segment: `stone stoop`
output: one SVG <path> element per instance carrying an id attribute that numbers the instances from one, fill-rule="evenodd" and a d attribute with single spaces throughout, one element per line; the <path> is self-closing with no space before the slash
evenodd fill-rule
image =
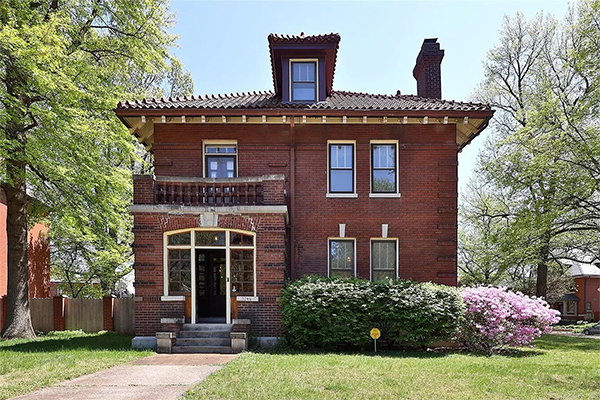
<path id="1" fill-rule="evenodd" d="M 175 339 L 172 351 L 174 353 L 216 353 L 225 354 L 232 353 L 231 342 L 231 333 L 233 329 L 233 324 L 213 324 L 204 323 L 200 324 L 184 324 L 176 339 Z"/>
<path id="2" fill-rule="evenodd" d="M 233 332 L 233 324 L 215 324 L 203 323 L 201 324 L 183 324 L 182 328 L 177 334 L 169 332 L 167 333 L 159 332 L 156 334 L 157 338 L 157 351 L 165 353 L 191 354 L 196 353 L 211 353 L 228 354 L 241 351 L 232 347 L 232 335 L 238 335 Z"/>
<path id="3" fill-rule="evenodd" d="M 157 344 L 157 353 L 164 353 L 193 354 L 196 353 L 216 353 L 223 354 L 240 353 L 248 349 L 248 333 L 235 331 L 234 324 L 199 323 L 201 324 L 183 324 L 179 332 L 156 332 Z"/>

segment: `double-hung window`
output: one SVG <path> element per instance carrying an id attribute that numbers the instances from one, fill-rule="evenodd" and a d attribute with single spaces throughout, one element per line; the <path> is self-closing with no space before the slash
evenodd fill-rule
<path id="1" fill-rule="evenodd" d="M 397 240 L 393 239 L 385 239 L 379 240 L 375 239 L 371 241 L 371 277 L 373 281 L 392 279 L 396 279 L 397 275 Z"/>
<path id="2" fill-rule="evenodd" d="M 329 276 L 335 278 L 351 278 L 355 276 L 355 239 L 329 239 Z"/>
<path id="3" fill-rule="evenodd" d="M 317 100 L 317 61 L 292 61 L 290 62 L 291 66 L 291 101 L 304 102 L 313 102 Z"/>
<path id="4" fill-rule="evenodd" d="M 328 194 L 351 194 L 355 194 L 355 164 L 354 160 L 355 156 L 355 143 L 342 142 L 328 142 L 328 159 L 329 163 L 328 180 Z"/>
<path id="5" fill-rule="evenodd" d="M 209 178 L 231 178 L 236 177 L 237 146 L 234 144 L 204 144 L 204 153 L 205 176 Z"/>
<path id="6" fill-rule="evenodd" d="M 397 147 L 397 143 L 387 143 L 371 142 L 371 194 L 398 194 Z"/>

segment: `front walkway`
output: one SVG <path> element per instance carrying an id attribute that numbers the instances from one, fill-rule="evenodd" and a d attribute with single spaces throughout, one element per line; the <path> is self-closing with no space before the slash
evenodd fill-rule
<path id="1" fill-rule="evenodd" d="M 54 400 L 110 399 L 119 400 L 140 400 L 144 399 L 161 400 L 174 400 L 228 362 L 238 355 L 204 354 L 159 354 L 76 378 L 14 399 L 31 400 L 37 399 Z"/>

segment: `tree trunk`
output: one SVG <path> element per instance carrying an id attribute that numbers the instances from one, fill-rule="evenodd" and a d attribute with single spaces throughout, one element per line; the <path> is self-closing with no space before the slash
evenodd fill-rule
<path id="1" fill-rule="evenodd" d="M 30 314 L 27 239 L 28 232 L 27 225 L 27 200 L 25 178 L 25 163 L 21 161 L 5 159 L 10 183 L 5 185 L 7 205 L 8 266 L 7 307 L 6 325 L 2 333 L 2 339 L 23 338 L 35 338 L 35 333 L 32 326 Z"/>
<path id="2" fill-rule="evenodd" d="M 547 281 L 548 267 L 545 262 L 540 262 L 537 266 L 536 294 L 537 297 L 541 297 L 546 298 L 547 292 Z"/>
<path id="3" fill-rule="evenodd" d="M 548 265 L 547 260 L 549 259 L 550 239 L 550 234 L 546 233 L 544 236 L 544 241 L 542 246 L 539 251 L 539 261 L 537 266 L 536 293 L 536 297 L 541 297 L 545 299 L 547 295 L 547 287 Z"/>
<path id="4" fill-rule="evenodd" d="M 30 103 L 29 99 L 21 94 L 17 90 L 23 83 L 23 78 L 14 68 L 8 67 L 6 73 L 6 82 L 7 92 L 18 99 L 24 107 L 11 107 L 5 131 L 5 136 L 13 147 L 3 161 L 6 173 L 7 182 L 4 186 L 6 195 L 7 207 L 7 217 L 6 221 L 8 248 L 8 258 L 7 313 L 6 324 L 2 332 L 2 339 L 23 338 L 36 338 L 31 321 L 29 298 L 28 243 L 27 208 L 28 204 L 26 188 L 26 156 L 25 115 L 23 108 L 29 107 Z"/>

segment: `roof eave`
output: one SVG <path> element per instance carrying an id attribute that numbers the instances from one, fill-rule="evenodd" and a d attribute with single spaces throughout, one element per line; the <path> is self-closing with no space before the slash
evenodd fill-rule
<path id="1" fill-rule="evenodd" d="M 125 117 L 138 116 L 156 117 L 165 116 L 179 116 L 183 115 L 188 116 L 219 115 L 228 116 L 233 115 L 237 116 L 241 115 L 292 116 L 298 115 L 315 116 L 362 116 L 366 115 L 373 116 L 397 116 L 420 117 L 428 116 L 435 117 L 463 117 L 487 119 L 488 120 L 475 135 L 472 136 L 468 143 L 483 130 L 488 124 L 489 120 L 494 114 L 494 110 L 463 110 L 407 109 L 350 109 L 346 110 L 290 108 L 272 108 L 268 109 L 240 108 L 168 108 L 164 109 L 136 108 L 123 108 L 114 110 L 119 118 Z"/>

